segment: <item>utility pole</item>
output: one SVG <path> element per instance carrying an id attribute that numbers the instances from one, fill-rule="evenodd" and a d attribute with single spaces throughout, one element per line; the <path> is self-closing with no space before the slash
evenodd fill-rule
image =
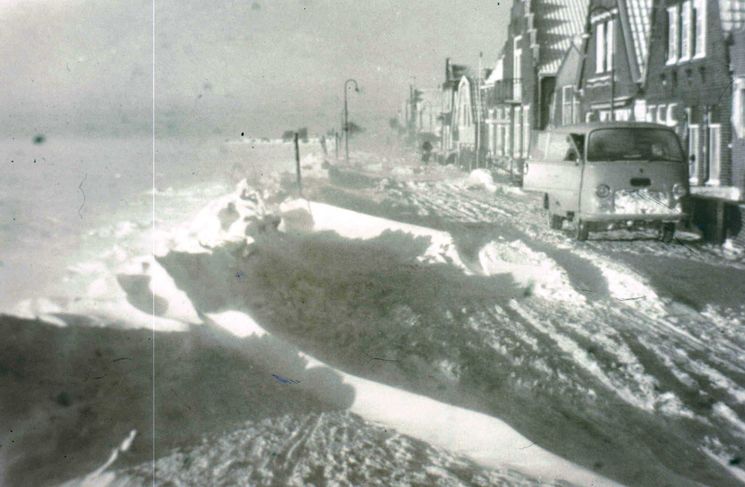
<path id="1" fill-rule="evenodd" d="M 298 132 L 295 132 L 294 135 L 295 161 L 296 159 L 296 171 L 298 192 L 301 197 L 303 194 L 302 186 L 301 169 L 300 163 L 299 144 L 299 136 Z"/>
<path id="2" fill-rule="evenodd" d="M 476 101 L 476 131 L 475 136 L 476 158 L 476 168 L 480 167 L 481 139 L 481 115 L 482 105 L 481 101 L 482 69 L 482 62 L 483 52 L 479 52 L 479 57 L 477 78 Z"/>
<path id="3" fill-rule="evenodd" d="M 353 83 L 355 88 L 355 92 L 359 93 L 359 88 L 356 80 L 352 79 L 347 79 L 344 84 L 344 126 L 343 128 L 345 136 L 345 163 L 349 164 L 349 131 L 348 108 L 347 92 L 348 90 L 348 83 Z"/>

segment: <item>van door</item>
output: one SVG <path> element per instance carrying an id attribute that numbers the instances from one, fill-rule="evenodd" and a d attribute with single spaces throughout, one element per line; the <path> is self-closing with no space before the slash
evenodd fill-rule
<path id="1" fill-rule="evenodd" d="M 549 202 L 552 212 L 564 216 L 568 213 L 576 213 L 579 209 L 579 199 L 584 159 L 584 136 L 580 134 L 568 134 L 556 143 L 557 157 L 561 159 L 556 162 L 554 171 L 552 175 L 554 182 L 549 192 Z"/>
<path id="2" fill-rule="evenodd" d="M 523 173 L 523 188 L 528 191 L 545 192 L 548 188 L 550 180 L 547 170 L 548 155 L 546 152 L 551 135 L 549 132 L 538 132 L 535 143 L 528 159 L 524 164 Z"/>

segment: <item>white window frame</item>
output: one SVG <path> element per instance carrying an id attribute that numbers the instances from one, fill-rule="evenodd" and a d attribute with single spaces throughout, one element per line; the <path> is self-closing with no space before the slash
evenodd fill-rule
<path id="1" fill-rule="evenodd" d="M 694 157 L 692 166 L 689 160 L 689 181 L 693 184 L 698 184 L 700 173 L 701 149 L 700 145 L 701 141 L 700 126 L 697 124 L 690 124 L 688 127 L 688 154 L 689 158 L 692 154 Z"/>
<path id="2" fill-rule="evenodd" d="M 569 85 L 562 87 L 562 125 L 567 125 L 572 123 L 573 117 L 573 86 Z"/>
<path id="3" fill-rule="evenodd" d="M 666 114 L 666 125 L 671 127 L 675 127 L 678 123 L 676 117 L 676 113 L 677 103 L 671 103 L 667 105 Z"/>
<path id="4" fill-rule="evenodd" d="M 595 27 L 596 29 L 596 53 L 595 60 L 596 74 L 604 73 L 605 55 L 605 44 L 606 40 L 605 35 L 605 22 L 598 22 Z"/>
<path id="5" fill-rule="evenodd" d="M 522 110 L 517 106 L 514 111 L 513 125 L 512 129 L 513 133 L 512 148 L 513 157 L 519 158 L 522 152 L 521 140 L 522 128 Z"/>
<path id="6" fill-rule="evenodd" d="M 675 5 L 667 8 L 668 22 L 668 46 L 667 64 L 673 64 L 677 63 L 679 55 L 679 47 L 680 43 L 679 36 L 679 5 Z"/>
<path id="7" fill-rule="evenodd" d="M 666 120 L 667 108 L 665 104 L 662 104 L 657 106 L 656 124 L 657 123 L 662 124 L 666 124 Z"/>
<path id="8" fill-rule="evenodd" d="M 523 118 L 522 123 L 523 123 L 522 146 L 522 156 L 527 158 L 529 154 L 530 142 L 530 106 L 528 105 L 523 107 Z"/>
<path id="9" fill-rule="evenodd" d="M 691 0 L 684 0 L 680 5 L 680 24 L 679 28 L 680 42 L 679 48 L 680 50 L 678 62 L 683 62 L 689 60 L 692 55 L 692 46 L 693 32 L 691 23 L 692 17 L 692 4 Z"/>
<path id="10" fill-rule="evenodd" d="M 732 121 L 734 130 L 737 138 L 745 138 L 745 77 L 740 77 L 735 80 L 733 84 L 733 106 Z"/>
<path id="11" fill-rule="evenodd" d="M 614 61 L 615 42 L 614 38 L 615 34 L 615 20 L 611 17 L 604 16 L 599 18 L 595 22 L 595 60 L 596 75 L 610 71 Z"/>
<path id="12" fill-rule="evenodd" d="M 520 101 L 522 98 L 522 51 L 520 44 L 522 40 L 522 36 L 515 36 L 513 44 L 513 99 Z"/>
<path id="13" fill-rule="evenodd" d="M 605 71 L 607 72 L 611 71 L 612 67 L 614 66 L 615 46 L 615 18 L 611 17 L 610 19 L 606 21 L 606 60 Z"/>
<path id="14" fill-rule="evenodd" d="M 656 122 L 657 112 L 657 106 L 655 105 L 647 105 L 646 121 L 651 123 L 655 123 Z"/>
<path id="15" fill-rule="evenodd" d="M 694 60 L 705 57 L 706 53 L 707 23 L 707 5 L 706 0 L 693 0 L 692 5 L 692 14 L 694 10 L 697 14 L 692 20 L 694 33 L 691 40 L 695 40 L 695 47 L 693 55 Z"/>
<path id="16" fill-rule="evenodd" d="M 707 139 L 708 143 L 708 180 L 706 181 L 706 185 L 711 186 L 719 186 L 721 177 L 721 158 L 722 154 L 721 147 L 721 124 L 711 124 L 708 126 L 709 132 Z"/>
<path id="17" fill-rule="evenodd" d="M 512 151 L 512 131 L 510 126 L 512 119 L 513 115 L 513 111 L 511 107 L 505 108 L 505 119 L 504 132 L 505 138 L 504 149 L 505 147 L 504 154 L 505 156 L 509 156 Z"/>

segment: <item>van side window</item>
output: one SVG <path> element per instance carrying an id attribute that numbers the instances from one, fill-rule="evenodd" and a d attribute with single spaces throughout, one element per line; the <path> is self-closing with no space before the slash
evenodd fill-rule
<path id="1" fill-rule="evenodd" d="M 571 134 L 571 137 L 574 144 L 577 148 L 581 157 L 584 153 L 585 135 L 583 134 Z"/>

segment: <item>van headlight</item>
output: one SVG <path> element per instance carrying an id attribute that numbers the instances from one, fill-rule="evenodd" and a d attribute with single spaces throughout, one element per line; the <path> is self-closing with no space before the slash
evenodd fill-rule
<path id="1" fill-rule="evenodd" d="M 675 183 L 672 188 L 672 192 L 673 196 L 677 199 L 679 199 L 683 197 L 687 194 L 687 191 L 684 185 L 679 183 Z"/>
<path id="2" fill-rule="evenodd" d="M 611 191 L 609 186 L 604 184 L 601 184 L 597 186 L 596 191 L 596 195 L 600 198 L 606 198 L 610 195 Z"/>

